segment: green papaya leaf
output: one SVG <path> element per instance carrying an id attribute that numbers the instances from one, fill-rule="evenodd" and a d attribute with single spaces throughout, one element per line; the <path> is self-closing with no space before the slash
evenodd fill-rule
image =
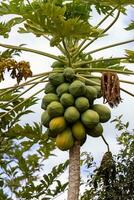
<path id="1" fill-rule="evenodd" d="M 127 26 L 129 27 L 125 28 L 125 30 L 129 30 L 127 31 L 132 30 L 134 29 L 134 21 L 133 21 Z"/>

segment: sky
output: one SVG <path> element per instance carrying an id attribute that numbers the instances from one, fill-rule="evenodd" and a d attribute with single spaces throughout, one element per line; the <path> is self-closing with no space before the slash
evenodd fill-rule
<path id="1" fill-rule="evenodd" d="M 104 39 L 99 39 L 86 51 L 92 50 L 99 47 L 126 40 L 134 38 L 134 32 L 132 31 L 129 32 L 124 30 L 123 28 L 127 27 L 128 23 L 133 19 L 132 9 L 129 9 L 128 16 L 129 17 L 121 16 L 118 21 L 114 26 L 108 33 L 109 35 Z M 59 53 L 56 48 L 50 48 L 48 42 L 42 38 L 36 38 L 31 34 L 22 35 L 16 34 L 16 30 L 13 30 L 10 35 L 9 39 L 4 39 L 0 36 L 1 43 L 20 45 L 21 44 L 27 44 L 27 47 L 36 49 L 51 53 L 56 55 Z M 134 128 L 134 122 L 133 124 L 134 114 L 134 100 L 131 96 L 121 93 L 121 98 L 122 96 L 123 101 L 120 105 L 112 110 L 112 119 L 119 115 L 123 114 L 123 121 L 125 122 L 130 121 L 130 129 Z M 51 70 L 50 66 L 52 65 L 53 60 L 42 56 L 27 52 L 23 52 L 20 57 L 16 58 L 19 60 L 24 60 L 29 61 L 32 67 L 33 74 L 41 73 L 42 72 Z M 94 157 L 96 162 L 99 163 L 103 155 L 107 150 L 106 146 L 101 138 L 96 138 L 88 137 L 87 141 L 83 146 L 81 151 L 85 151 L 90 152 Z M 109 122 L 104 125 L 104 135 L 110 146 L 111 151 L 115 154 L 119 151 L 119 147 L 116 141 L 116 136 L 118 135 L 118 131 L 114 129 L 114 124 Z M 102 51 L 93 54 L 94 58 L 99 58 L 104 56 L 107 57 L 117 57 L 124 53 L 124 49 L 130 49 L 134 50 L 134 43 L 130 43 L 132 44 L 128 44 L 114 48 L 109 49 Z M 57 158 L 53 157 L 46 161 L 45 162 L 44 170 L 47 172 L 49 171 L 47 170 L 52 168 L 54 164 L 59 164 L 59 162 L 64 162 L 64 160 L 68 158 L 68 152 L 62 152 L 56 149 L 55 153 L 59 156 Z M 35 113 L 32 117 L 32 121 L 40 121 L 41 112 L 40 105 L 34 106 Z M 6 79 L 3 83 L 0 83 L 0 87 L 6 87 L 15 83 L 13 80 Z M 134 90 L 134 86 L 122 84 L 122 88 L 123 86 L 133 93 Z M 99 17 L 96 13 L 92 21 L 95 25 L 98 21 Z M 31 117 L 22 118 L 23 122 L 31 121 Z M 106 27 L 110 20 L 110 18 L 102 27 L 102 28 Z M 98 100 L 97 99 L 96 103 L 103 103 L 102 98 Z M 82 169 L 82 175 L 85 176 L 85 169 Z M 43 92 L 38 96 L 43 99 Z M 59 197 L 58 196 L 58 200 L 62 199 L 63 200 L 63 196 Z M 133 80 L 133 78 L 129 76 L 128 80 Z M 66 179 L 68 175 L 67 176 L 67 172 L 63 178 Z M 131 69 L 133 67 L 127 66 Z M 4 49 L 0 48 L 0 51 Z M 126 77 L 122 77 L 122 79 Z"/>

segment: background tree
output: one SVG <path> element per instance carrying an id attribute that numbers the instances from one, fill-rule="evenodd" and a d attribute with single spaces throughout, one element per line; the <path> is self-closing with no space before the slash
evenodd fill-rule
<path id="1" fill-rule="evenodd" d="M 19 24 L 19 33 L 32 33 L 38 37 L 42 36 L 49 41 L 51 47 L 55 46 L 60 50 L 61 54 L 60 56 L 50 54 L 45 52 L 32 49 L 22 46 L 17 46 L 5 44 L 0 44 L 0 46 L 11 49 L 31 52 L 51 58 L 58 61 L 58 67 L 52 66 L 55 73 L 59 74 L 63 72 L 65 67 L 73 68 L 74 78 L 83 81 L 87 84 L 99 86 L 100 91 L 100 78 L 101 80 L 101 91 L 104 99 L 104 103 L 108 102 L 111 107 L 117 106 L 121 102 L 120 91 L 121 90 L 134 97 L 134 95 L 125 89 L 119 86 L 119 82 L 124 82 L 129 84 L 133 84 L 133 82 L 118 79 L 117 73 L 134 75 L 134 72 L 127 69 L 126 67 L 122 66 L 122 63 L 133 63 L 134 55 L 133 51 L 127 50 L 125 56 L 95 59 L 93 59 L 92 54 L 99 51 L 113 47 L 133 42 L 133 39 L 113 44 L 96 49 L 92 51 L 86 52 L 86 48 L 88 47 L 99 38 L 103 38 L 107 32 L 115 23 L 118 19 L 121 13 L 125 13 L 125 6 L 132 5 L 133 1 L 121 1 L 118 3 L 115 1 L 87 2 L 89 1 L 72 1 L 68 3 L 65 1 L 26 1 L 20 0 L 16 5 L 16 1 L 13 0 L 9 2 L 2 1 L 0 7 L 0 14 L 5 15 L 16 14 L 7 22 L 1 22 L 1 27 L 2 29 L 1 34 L 6 38 L 11 30 L 12 27 Z M 31 80 L 14 87 L 4 89 L 4 94 L 17 89 L 23 86 L 27 86 L 31 83 L 31 86 L 16 97 L 15 98 L 16 99 L 23 95 L 42 82 L 48 81 L 48 75 L 50 80 L 50 76 L 51 72 L 45 72 L 41 74 L 33 75 L 30 69 L 29 63 L 25 62 L 16 62 L 15 60 L 1 57 L 1 80 L 4 80 L 4 74 L 6 69 L 11 72 L 11 77 L 16 78 L 18 83 L 24 78 L 26 79 L 31 76 L 32 76 Z M 69 188 L 68 199 L 78 199 L 79 194 L 80 174 L 80 141 L 76 141 L 73 146 L 69 151 L 70 156 L 69 169 Z M 13 113 L 21 106 L 27 103 L 28 100 L 44 90 L 44 88 L 42 88 L 33 94 L 28 98 L 11 108 L 5 113 L 1 113 L 1 123 L 3 123 L 4 118 L 13 112 Z M 94 8 L 100 15 L 104 14 L 105 16 L 101 19 L 99 23 L 94 26 L 90 24 L 90 17 Z M 112 22 L 104 29 L 99 28 L 109 17 L 109 16 L 115 16 Z M 127 29 L 129 30 L 133 29 L 133 21 Z M 96 76 L 91 72 L 99 72 L 100 76 Z M 109 152 L 109 147 L 103 136 L 102 137 L 108 147 Z M 10 102 L 14 102 L 14 97 L 13 98 Z M 96 77 L 96 81 L 91 79 Z M 101 79 L 101 72 L 103 76 Z M 94 102 L 90 102 L 91 105 Z M 3 96 L 3 89 L 2 94 Z"/>
<path id="2" fill-rule="evenodd" d="M 116 123 L 116 128 L 118 132 L 117 140 L 120 146 L 120 150 L 118 154 L 113 156 L 114 157 L 106 157 L 106 154 L 105 154 L 99 167 L 94 167 L 94 172 L 90 175 L 87 176 L 87 182 L 85 186 L 86 189 L 84 193 L 81 197 L 82 200 L 91 199 L 102 199 L 106 200 L 111 198 L 115 200 L 123 199 L 128 200 L 126 199 L 130 199 L 130 200 L 134 198 L 134 193 L 132 188 L 134 187 L 133 175 L 134 152 L 133 143 L 134 145 L 134 136 L 133 129 L 131 132 L 128 128 L 130 123 L 123 123 L 121 117 L 121 116 L 117 118 L 112 121 Z M 107 170 L 109 170 L 109 174 Z M 104 160 L 105 157 L 105 162 Z"/>

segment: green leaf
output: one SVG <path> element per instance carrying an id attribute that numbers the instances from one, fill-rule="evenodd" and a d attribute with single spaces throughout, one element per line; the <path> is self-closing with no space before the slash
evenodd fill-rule
<path id="1" fill-rule="evenodd" d="M 134 29 L 134 21 L 133 21 L 127 26 L 129 27 L 125 28 L 125 30 L 129 30 L 127 31 L 132 30 Z"/>
<path id="2" fill-rule="evenodd" d="M 129 126 L 129 122 L 128 122 L 125 124 L 126 128 L 130 127 Z"/>
<path id="3" fill-rule="evenodd" d="M 110 57 L 109 60 L 103 60 L 103 58 L 101 58 L 96 61 L 98 62 L 95 62 L 91 63 L 92 68 L 108 68 L 112 66 L 115 66 L 120 64 L 120 60 L 115 59 L 117 60 L 110 60 Z"/>
<path id="4" fill-rule="evenodd" d="M 21 51 L 20 50 L 8 49 L 7 50 L 0 52 L 0 58 L 5 58 L 5 59 L 14 57 L 15 56 L 20 56 Z"/>
<path id="5" fill-rule="evenodd" d="M 53 37 L 50 41 L 50 45 L 51 47 L 58 46 L 58 45 L 61 41 L 61 38 L 58 36 L 53 36 Z"/>
<path id="6" fill-rule="evenodd" d="M 74 1 L 66 4 L 66 10 L 65 15 L 66 19 L 73 18 L 77 18 L 78 16 L 81 20 L 88 21 L 91 9 L 91 7 L 90 9 L 91 5 L 90 0 L 88 3 L 88 0 L 85 4 L 82 0 L 76 0 L 78 1 Z"/>
<path id="7" fill-rule="evenodd" d="M 24 20 L 24 19 L 20 17 L 16 17 L 12 19 L 7 22 L 0 22 L 0 36 L 1 34 L 4 38 L 8 38 L 9 36 L 9 32 L 10 32 L 12 27 L 23 22 Z"/>
<path id="8" fill-rule="evenodd" d="M 125 67 L 127 66 L 114 65 L 116 66 L 109 66 L 108 69 L 113 69 L 123 71 L 131 72 L 132 71 L 127 68 Z"/>
<path id="9" fill-rule="evenodd" d="M 3 187 L 4 183 L 4 182 L 1 178 L 0 180 L 0 187 Z"/>
<path id="10" fill-rule="evenodd" d="M 128 62 L 133 63 L 134 61 L 134 51 L 132 50 L 125 50 L 126 54 L 127 54 Z"/>
<path id="11" fill-rule="evenodd" d="M 134 51 L 132 50 L 125 50 L 127 54 L 128 57 L 133 58 L 134 58 Z"/>
<path id="12" fill-rule="evenodd" d="M 0 187 L 0 196 L 1 200 L 13 200 L 9 197 L 8 196 L 8 195 L 4 193 L 4 192 Z"/>
<path id="13" fill-rule="evenodd" d="M 68 5 L 64 4 L 62 6 L 54 1 L 53 3 L 50 1 L 46 2 L 42 1 L 32 1 L 31 6 L 28 4 L 24 4 L 24 2 L 20 2 L 19 8 L 13 0 L 8 4 L 2 4 L 0 11 L 1 14 L 17 14 L 21 16 L 21 18 L 16 19 L 16 23 L 21 23 L 21 20 L 25 21 L 24 26 L 24 27 L 21 26 L 19 30 L 20 33 L 32 33 L 36 35 L 36 36 L 40 36 L 45 34 L 48 35 L 48 34 L 54 37 L 56 36 L 58 38 L 58 42 L 61 41 L 61 38 L 65 37 L 69 38 L 70 36 L 75 38 L 79 38 L 92 37 L 97 36 L 100 32 L 100 30 L 93 27 L 89 24 L 88 20 L 84 19 L 88 19 L 90 6 L 86 3 L 84 5 L 82 1 L 79 1 L 75 3 L 67 4 Z M 73 10 L 74 14 L 72 17 L 70 14 Z M 12 27 L 14 24 L 13 22 Z"/>
<path id="14" fill-rule="evenodd" d="M 49 179 L 48 175 L 44 174 L 46 175 L 43 175 L 43 177 L 47 185 L 48 186 L 51 182 L 52 184 L 52 180 Z"/>

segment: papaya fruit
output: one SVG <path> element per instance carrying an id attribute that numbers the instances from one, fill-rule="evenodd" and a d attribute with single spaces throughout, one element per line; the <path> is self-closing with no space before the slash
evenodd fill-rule
<path id="1" fill-rule="evenodd" d="M 79 111 L 73 106 L 71 106 L 67 108 L 66 109 L 64 113 L 64 116 L 67 121 L 68 122 L 73 123 L 77 121 L 79 119 L 80 115 Z"/>
<path id="2" fill-rule="evenodd" d="M 55 93 L 56 91 L 56 89 L 54 85 L 52 85 L 49 81 L 45 86 L 45 91 L 44 91 L 46 94 L 51 93 Z"/>
<path id="3" fill-rule="evenodd" d="M 94 87 L 97 91 L 97 98 L 101 98 L 102 96 L 102 94 L 101 87 L 97 85 L 94 86 Z"/>
<path id="4" fill-rule="evenodd" d="M 64 66 L 64 64 L 59 61 L 56 61 L 52 63 L 51 67 L 54 68 L 63 68 Z"/>
<path id="5" fill-rule="evenodd" d="M 69 93 L 66 93 L 62 94 L 62 95 L 60 99 L 60 101 L 64 107 L 68 107 L 73 105 L 74 103 L 74 97 Z"/>
<path id="6" fill-rule="evenodd" d="M 85 137 L 81 140 L 80 141 L 80 146 L 83 146 L 84 142 L 85 143 L 87 139 L 87 134 L 85 134 Z"/>
<path id="7" fill-rule="evenodd" d="M 85 85 L 82 81 L 76 80 L 72 82 L 69 87 L 69 92 L 75 97 L 84 96 L 84 95 L 86 91 L 86 86 Z"/>
<path id="8" fill-rule="evenodd" d="M 56 90 L 57 95 L 60 96 L 64 93 L 67 93 L 69 89 L 69 83 L 63 83 L 59 85 Z"/>
<path id="9" fill-rule="evenodd" d="M 60 84 L 65 82 L 64 78 L 63 73 L 50 73 L 48 78 L 49 78 L 50 83 L 54 85 L 55 86 L 61 85 Z"/>
<path id="10" fill-rule="evenodd" d="M 72 147 L 74 143 L 74 139 L 72 135 L 71 129 L 69 128 L 66 129 L 61 133 L 57 135 L 56 140 L 56 145 L 60 150 L 64 151 L 68 150 Z"/>
<path id="11" fill-rule="evenodd" d="M 89 107 L 90 106 L 89 101 L 86 97 L 77 97 L 75 101 L 75 105 L 77 109 L 81 112 L 82 112 L 86 111 Z"/>
<path id="12" fill-rule="evenodd" d="M 95 86 L 86 86 L 86 92 L 85 96 L 91 101 L 96 99 L 97 97 L 97 90 L 93 87 Z"/>
<path id="13" fill-rule="evenodd" d="M 48 114 L 51 116 L 49 117 L 53 117 L 62 116 L 64 112 L 64 108 L 62 104 L 60 102 L 54 101 L 50 103 L 47 108 Z"/>
<path id="14" fill-rule="evenodd" d="M 99 117 L 98 113 L 93 110 L 89 109 L 87 110 L 81 114 L 81 120 L 82 122 L 86 127 L 91 129 L 96 126 L 99 122 Z"/>
<path id="15" fill-rule="evenodd" d="M 49 123 L 51 119 L 51 118 L 47 111 L 44 111 L 41 116 L 41 122 L 45 127 L 49 127 Z"/>
<path id="16" fill-rule="evenodd" d="M 50 131 L 59 133 L 63 131 L 66 127 L 66 121 L 64 117 L 62 116 L 58 117 L 56 117 L 52 119 L 51 120 L 49 123 L 49 127 Z"/>
<path id="17" fill-rule="evenodd" d="M 81 121 L 78 121 L 74 123 L 72 127 L 72 133 L 74 137 L 78 140 L 81 140 L 85 138 L 86 133 L 85 132 L 85 128 L 83 124 L 82 125 Z"/>
<path id="18" fill-rule="evenodd" d="M 75 77 L 75 73 L 73 69 L 69 67 L 68 67 L 64 69 L 63 73 L 66 80 L 66 81 L 71 82 L 73 81 Z"/>
<path id="19" fill-rule="evenodd" d="M 100 120 L 101 123 L 107 122 L 111 117 L 111 111 L 107 106 L 99 104 L 94 104 L 93 106 L 92 104 L 92 109 L 98 113 Z"/>
<path id="20" fill-rule="evenodd" d="M 48 94 L 47 94 L 43 97 L 41 107 L 42 109 L 46 109 L 47 106 L 53 101 L 59 101 L 59 99 L 57 95 L 58 94 L 50 93 Z"/>
<path id="21" fill-rule="evenodd" d="M 90 136 L 94 137 L 98 137 L 102 136 L 103 130 L 103 125 L 102 127 L 101 123 L 98 123 L 93 129 L 89 129 L 86 133 Z"/>

